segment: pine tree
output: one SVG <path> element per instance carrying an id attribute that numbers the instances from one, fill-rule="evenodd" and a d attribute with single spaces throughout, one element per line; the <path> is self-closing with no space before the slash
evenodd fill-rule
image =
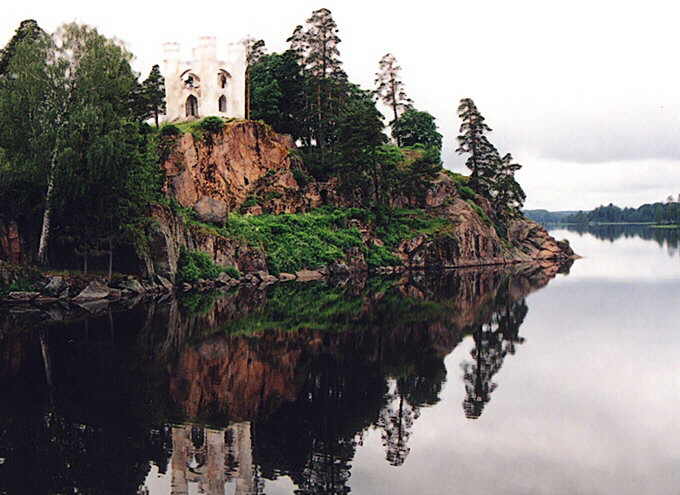
<path id="1" fill-rule="evenodd" d="M 503 216 L 514 216 L 519 214 L 526 198 L 526 196 L 522 188 L 516 180 L 514 176 L 517 171 L 521 169 L 521 165 L 513 162 L 512 154 L 508 153 L 500 159 L 497 177 L 495 181 L 497 190 L 495 193 L 494 202 L 495 209 Z"/>
<path id="2" fill-rule="evenodd" d="M 161 75 L 159 65 L 155 64 L 152 68 L 148 77 L 142 84 L 142 96 L 147 116 L 153 116 L 157 129 L 159 126 L 159 115 L 164 113 L 166 109 L 164 77 Z"/>
<path id="3" fill-rule="evenodd" d="M 466 98 L 461 100 L 458 110 L 458 114 L 462 121 L 458 138 L 459 146 L 456 151 L 460 154 L 468 153 L 469 157 L 466 161 L 466 165 L 471 171 L 470 185 L 477 192 L 491 199 L 491 191 L 495 188 L 493 183 L 499 162 L 497 151 L 484 134 L 492 130 L 485 122 L 484 118 L 479 112 L 472 99 Z"/>
<path id="4" fill-rule="evenodd" d="M 404 84 L 400 78 L 401 67 L 398 64 L 394 55 L 388 53 L 382 57 L 379 63 L 379 71 L 376 75 L 375 83 L 376 85 L 376 94 L 383 103 L 391 108 L 393 113 L 393 119 L 392 124 L 397 121 L 401 113 L 410 108 L 413 102 L 406 94 Z"/>
<path id="5" fill-rule="evenodd" d="M 252 68 L 266 53 L 266 48 L 264 40 L 257 40 L 249 36 L 242 40 L 246 53 L 246 72 L 245 77 L 246 81 L 245 90 L 245 118 L 250 120 L 252 112 L 251 104 L 252 94 L 252 82 L 251 80 Z"/>
<path id="6" fill-rule="evenodd" d="M 297 28 L 290 48 L 296 50 L 304 49 L 301 63 L 308 82 L 307 96 L 309 113 L 311 117 L 310 126 L 311 136 L 319 149 L 321 165 L 325 164 L 325 149 L 329 143 L 329 137 L 332 132 L 335 121 L 340 112 L 347 79 L 342 67 L 338 46 L 341 41 L 338 35 L 338 28 L 333 18 L 330 10 L 324 8 L 314 11 L 307 21 L 307 28 L 302 35 Z"/>

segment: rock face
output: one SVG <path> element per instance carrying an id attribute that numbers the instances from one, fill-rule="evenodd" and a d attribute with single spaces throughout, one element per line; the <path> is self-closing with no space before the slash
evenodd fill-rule
<path id="1" fill-rule="evenodd" d="M 151 215 L 155 221 L 149 234 L 150 240 L 148 252 L 142 256 L 145 275 L 150 277 L 155 276 L 160 276 L 174 282 L 177 271 L 180 253 L 182 248 L 208 253 L 216 264 L 224 266 L 233 266 L 243 273 L 262 271 L 268 271 L 264 254 L 260 249 L 250 246 L 239 240 L 226 238 L 199 226 L 186 224 L 182 219 L 174 215 L 170 209 L 160 206 L 152 208 Z"/>
<path id="2" fill-rule="evenodd" d="M 225 124 L 223 131 L 198 139 L 189 133 L 182 135 L 175 144 L 174 149 L 162 166 L 166 175 L 165 192 L 185 207 L 192 207 L 205 198 L 222 201 L 231 210 L 238 209 L 249 198 L 259 197 L 261 201 L 270 203 L 272 212 L 295 212 L 308 203 L 300 193 L 300 187 L 292 173 L 293 163 L 290 152 L 295 146 L 290 138 L 276 133 L 267 125 L 252 121 L 237 121 Z"/>
<path id="3" fill-rule="evenodd" d="M 0 260 L 3 260 L 13 264 L 20 264 L 28 261 L 17 223 L 13 221 L 5 221 L 0 218 Z"/>

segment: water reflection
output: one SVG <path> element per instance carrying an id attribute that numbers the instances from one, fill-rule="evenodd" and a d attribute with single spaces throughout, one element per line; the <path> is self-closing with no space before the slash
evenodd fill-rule
<path id="1" fill-rule="evenodd" d="M 9 399 L 0 404 L 0 493 L 224 493 L 263 494 L 267 481 L 289 477 L 299 494 L 348 493 L 351 465 L 369 430 L 379 430 L 386 464 L 399 467 L 408 460 L 413 429 L 423 409 L 437 404 L 447 375 L 444 359 L 469 334 L 475 345 L 459 376 L 448 379 L 463 382 L 466 394 L 461 414 L 477 419 L 488 405 L 501 366 L 523 341 L 519 331 L 527 312 L 526 295 L 546 285 L 560 267 L 535 265 L 452 272 L 439 277 L 420 276 L 405 280 L 372 279 L 337 285 L 284 285 L 140 305 L 121 312 L 102 307 L 96 317 L 52 312 L 13 313 L 0 316 L 0 385 Z"/>
<path id="2" fill-rule="evenodd" d="M 673 255 L 677 254 L 680 246 L 680 228 L 659 228 L 649 225 L 619 224 L 608 224 L 604 225 L 571 225 L 561 226 L 563 229 L 580 235 L 589 234 L 600 240 L 608 241 L 612 243 L 617 240 L 622 239 L 630 239 L 637 238 L 654 241 L 660 246 L 668 249 L 669 254 Z"/>

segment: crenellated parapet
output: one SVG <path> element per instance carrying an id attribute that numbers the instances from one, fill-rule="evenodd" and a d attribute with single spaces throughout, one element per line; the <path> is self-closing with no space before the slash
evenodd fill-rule
<path id="1" fill-rule="evenodd" d="M 200 37 L 198 44 L 194 47 L 190 61 L 181 59 L 181 45 L 173 42 L 164 44 L 163 74 L 165 78 L 166 100 L 166 112 L 165 121 L 170 122 L 213 116 L 245 118 L 245 87 L 246 57 L 245 48 L 242 43 L 232 43 L 218 46 L 216 38 L 211 36 Z"/>

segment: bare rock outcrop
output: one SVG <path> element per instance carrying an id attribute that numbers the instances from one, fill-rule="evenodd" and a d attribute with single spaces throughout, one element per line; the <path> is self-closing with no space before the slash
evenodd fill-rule
<path id="1" fill-rule="evenodd" d="M 172 152 L 162 166 L 166 174 L 165 191 L 185 207 L 192 207 L 204 197 L 222 201 L 232 210 L 240 208 L 248 198 L 257 197 L 264 202 L 270 202 L 275 213 L 297 211 L 307 203 L 293 174 L 293 161 L 290 151 L 296 147 L 290 137 L 275 133 L 268 125 L 253 121 L 237 121 L 226 123 L 222 131 L 198 138 L 188 132 L 179 137 Z"/>

